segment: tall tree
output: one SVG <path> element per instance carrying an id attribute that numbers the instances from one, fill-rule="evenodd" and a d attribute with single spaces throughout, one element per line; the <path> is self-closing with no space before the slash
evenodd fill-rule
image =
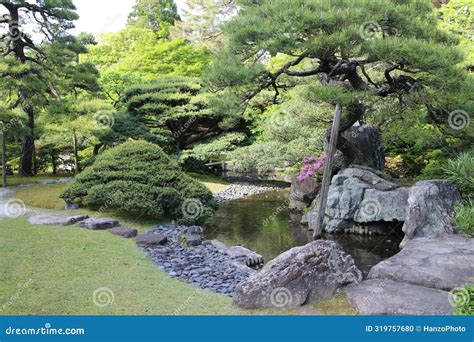
<path id="1" fill-rule="evenodd" d="M 62 67 L 76 55 L 70 54 L 67 50 L 74 49 L 74 41 L 66 32 L 73 27 L 73 20 L 78 18 L 72 0 L 42 1 L 9 0 L 0 2 L 0 9 L 2 13 L 0 17 L 0 24 L 3 29 L 0 34 L 0 39 L 3 45 L 0 51 L 3 66 L 0 73 L 3 78 L 10 78 L 16 80 L 16 91 L 10 102 L 10 108 L 22 108 L 28 118 L 26 125 L 30 131 L 23 137 L 20 167 L 20 175 L 25 176 L 33 176 L 33 159 L 35 139 L 35 117 L 43 105 L 47 104 L 49 97 L 60 97 L 56 82 L 68 71 Z M 84 85 L 79 73 L 76 80 L 79 87 Z"/>
<path id="2" fill-rule="evenodd" d="M 426 118 L 438 124 L 448 124 L 450 112 L 465 108 L 465 99 L 455 96 L 466 81 L 466 73 L 460 65 L 463 55 L 456 49 L 457 39 L 436 27 L 438 23 L 432 4 L 428 1 L 420 0 L 395 1 L 391 0 L 309 0 L 242 0 L 240 13 L 223 28 L 229 43 L 228 48 L 217 57 L 209 74 L 215 91 L 221 90 L 230 95 L 227 106 L 231 99 L 236 109 L 246 109 L 249 102 L 264 90 L 273 90 L 272 101 L 278 102 L 281 93 L 292 86 L 292 79 L 307 78 L 313 82 L 307 93 L 308 100 L 333 104 L 340 103 L 343 107 L 343 115 L 337 147 L 348 157 L 353 150 L 341 134 L 367 115 L 371 115 L 375 112 L 384 115 L 390 114 L 388 120 L 395 123 L 402 118 L 424 110 Z M 280 64 L 269 67 L 265 62 L 271 56 L 284 55 Z M 460 135 L 457 131 L 451 130 L 451 134 Z"/>
<path id="3" fill-rule="evenodd" d="M 238 6 L 236 0 L 186 0 L 183 10 L 182 21 L 176 23 L 171 33 L 176 36 L 183 36 L 193 43 L 206 45 L 211 50 L 216 51 L 223 46 L 222 31 L 222 25 L 238 13 Z"/>
<path id="4" fill-rule="evenodd" d="M 175 22 L 180 20 L 175 2 L 172 0 L 137 0 L 137 1 L 129 15 L 129 23 L 153 30 L 155 32 L 157 32 L 167 28 L 168 26 L 172 26 Z"/>

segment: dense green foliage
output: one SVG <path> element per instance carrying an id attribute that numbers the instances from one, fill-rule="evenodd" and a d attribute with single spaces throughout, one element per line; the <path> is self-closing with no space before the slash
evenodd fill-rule
<path id="1" fill-rule="evenodd" d="M 134 214 L 158 218 L 165 216 L 179 219 L 184 222 L 198 221 L 205 218 L 214 208 L 212 193 L 200 183 L 182 172 L 177 163 L 173 161 L 157 146 L 150 143 L 139 141 L 131 141 L 109 150 L 99 155 L 93 165 L 87 168 L 77 177 L 76 181 L 61 194 L 61 198 L 70 203 L 80 199 L 84 205 L 95 208 L 113 208 Z M 186 206 L 190 203 L 196 205 L 195 212 L 188 213 Z"/>
<path id="2" fill-rule="evenodd" d="M 200 80 L 195 78 L 175 77 L 162 77 L 142 85 L 138 85 L 127 90 L 122 99 L 125 106 L 125 115 L 129 116 L 131 120 L 137 120 L 142 126 L 146 126 L 150 135 L 155 135 L 155 141 L 162 140 L 164 145 L 170 152 L 177 152 L 191 147 L 195 144 L 216 137 L 240 123 L 231 120 L 223 115 L 212 110 L 209 105 L 211 94 L 202 91 L 203 87 Z"/>
<path id="3" fill-rule="evenodd" d="M 351 1 L 280 1 L 242 1 L 241 11 L 224 28 L 228 44 L 215 60 L 208 74 L 214 90 L 221 92 L 222 106 L 237 112 L 248 112 L 250 104 L 257 100 L 266 108 L 270 102 L 281 103 L 285 101 L 284 92 L 304 82 L 308 87 L 302 102 L 332 105 L 338 102 L 344 107 L 341 133 L 357 121 L 381 125 L 384 135 L 384 142 L 389 154 L 401 155 L 407 165 L 415 166 L 407 173 L 412 176 L 419 174 L 434 156 L 429 154 L 435 149 L 441 152 L 439 158 L 448 158 L 466 148 L 473 140 L 471 125 L 458 126 L 451 124 L 455 111 L 467 119 L 473 108 L 472 96 L 473 80 L 463 66 L 463 52 L 456 47 L 458 39 L 437 26 L 439 20 L 433 7 L 428 1 Z M 338 148 L 346 146 L 341 135 Z"/>
<path id="4" fill-rule="evenodd" d="M 466 198 L 474 198 L 474 155 L 472 150 L 461 154 L 456 158 L 448 161 L 446 165 L 443 170 L 447 179 L 449 179 L 455 183 L 459 188 Z"/>

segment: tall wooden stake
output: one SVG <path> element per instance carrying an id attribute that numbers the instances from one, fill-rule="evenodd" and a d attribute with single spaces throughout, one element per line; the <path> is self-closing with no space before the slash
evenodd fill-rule
<path id="1" fill-rule="evenodd" d="M 5 133 L 2 129 L 0 132 L 1 145 L 2 155 L 1 159 L 2 161 L 2 187 L 5 188 L 7 187 L 7 167 L 6 148 L 6 144 Z"/>
<path id="2" fill-rule="evenodd" d="M 324 170 L 323 179 L 319 202 L 319 207 L 317 219 L 317 224 L 314 231 L 313 236 L 314 239 L 319 239 L 321 236 L 324 222 L 324 218 L 327 204 L 328 194 L 331 181 L 332 169 L 333 162 L 336 151 L 337 142 L 339 133 L 339 129 L 341 120 L 341 115 L 342 109 L 340 104 L 337 104 L 336 106 L 334 119 L 331 132 L 330 141 L 328 148 L 327 155 L 327 161 Z"/>

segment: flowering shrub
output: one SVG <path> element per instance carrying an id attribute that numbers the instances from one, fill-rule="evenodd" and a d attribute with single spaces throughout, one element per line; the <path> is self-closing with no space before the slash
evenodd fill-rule
<path id="1" fill-rule="evenodd" d="M 317 158 L 310 156 L 303 158 L 304 165 L 301 169 L 299 174 L 297 177 L 298 180 L 301 181 L 314 176 L 320 176 L 323 172 L 323 168 L 327 161 L 327 156 L 322 156 L 324 157 Z"/>

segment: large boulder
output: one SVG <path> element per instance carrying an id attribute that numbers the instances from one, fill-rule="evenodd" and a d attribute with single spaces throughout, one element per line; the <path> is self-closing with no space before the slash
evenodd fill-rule
<path id="1" fill-rule="evenodd" d="M 342 138 L 338 147 L 343 152 L 347 165 L 357 165 L 366 166 L 379 171 L 383 171 L 385 164 L 385 154 L 382 142 L 381 131 L 378 126 L 370 125 L 363 125 L 359 126 L 354 126 L 347 130 L 342 134 Z"/>
<path id="2" fill-rule="evenodd" d="M 318 240 L 301 247 L 294 248 L 280 255 L 265 266 L 260 272 L 256 273 L 238 285 L 235 290 L 234 301 L 238 306 L 246 308 L 295 308 L 314 300 L 331 297 L 343 286 L 362 281 L 362 275 L 360 271 L 355 265 L 352 257 L 344 252 L 332 241 Z"/>
<path id="3" fill-rule="evenodd" d="M 404 223 L 403 230 L 405 237 L 401 245 L 403 247 L 411 239 L 423 237 L 430 237 L 437 238 L 456 233 L 456 228 L 453 221 L 455 204 L 462 199 L 456 186 L 452 182 L 445 180 L 431 180 L 429 181 L 422 181 L 415 184 L 409 191 L 407 215 Z"/>
<path id="4" fill-rule="evenodd" d="M 289 205 L 290 209 L 303 210 L 310 206 L 316 197 L 321 188 L 321 183 L 317 180 L 313 178 L 307 178 L 303 180 L 299 180 L 296 176 L 294 178 L 291 185 L 289 200 Z"/>
<path id="5" fill-rule="evenodd" d="M 390 280 L 439 289 L 448 291 L 461 286 L 474 283 L 474 239 L 460 235 L 451 235 L 438 239 L 420 238 L 409 241 L 403 249 L 396 255 L 378 264 L 371 269 L 368 278 L 375 279 Z"/>
<path id="6" fill-rule="evenodd" d="M 384 222 L 404 221 L 406 213 L 408 198 L 408 189 L 385 179 L 374 170 L 353 168 L 343 170 L 333 177 L 329 191 L 324 223 L 326 231 L 332 233 L 341 232 L 352 227 L 355 222 L 364 223 L 386 221 Z M 310 230 L 316 227 L 318 207 L 318 197 L 306 217 Z"/>
<path id="7" fill-rule="evenodd" d="M 453 315 L 453 308 L 449 301 L 449 293 L 436 289 L 396 282 L 389 280 L 381 280 L 374 279 L 348 286 L 346 291 L 349 302 L 355 306 L 360 314 L 365 315 Z"/>

